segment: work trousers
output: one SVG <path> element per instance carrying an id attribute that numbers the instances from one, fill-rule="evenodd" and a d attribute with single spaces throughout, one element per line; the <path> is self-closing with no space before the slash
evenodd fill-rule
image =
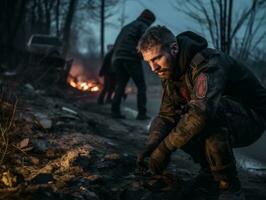
<path id="1" fill-rule="evenodd" d="M 145 81 L 144 74 L 141 61 L 121 60 L 116 60 L 113 64 L 114 68 L 115 68 L 117 84 L 115 90 L 115 94 L 112 103 L 112 112 L 120 113 L 120 108 L 121 100 L 125 92 L 125 89 L 128 82 L 130 78 L 132 78 L 137 88 L 137 106 L 139 114 L 144 115 L 146 114 L 146 86 Z"/>
<path id="2" fill-rule="evenodd" d="M 266 120 L 252 109 L 245 106 L 227 97 L 222 97 L 219 104 L 216 114 L 212 121 L 208 121 L 204 130 L 192 139 L 185 145 L 181 148 L 186 152 L 191 155 L 194 160 L 200 164 L 202 168 L 211 172 L 216 180 L 230 180 L 237 176 L 235 161 L 234 155 L 232 149 L 236 147 L 245 147 L 255 142 L 264 132 L 266 125 Z"/>

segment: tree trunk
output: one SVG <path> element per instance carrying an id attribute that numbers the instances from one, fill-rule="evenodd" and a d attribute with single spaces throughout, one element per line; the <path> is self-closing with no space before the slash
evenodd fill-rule
<path id="1" fill-rule="evenodd" d="M 231 42 L 232 42 L 231 38 L 231 34 L 232 18 L 233 2 L 233 0 L 229 0 L 229 8 L 228 21 L 227 36 L 227 44 L 228 52 L 226 53 L 230 54 L 231 50 Z"/>
<path id="2" fill-rule="evenodd" d="M 101 44 L 101 59 L 103 59 L 104 55 L 104 27 L 105 15 L 105 11 L 104 13 L 105 9 L 105 0 L 101 0 L 101 22 L 100 35 L 101 39 L 100 37 L 101 42 L 100 40 Z"/>
<path id="3" fill-rule="evenodd" d="M 50 34 L 51 24 L 51 12 L 54 4 L 54 0 L 46 0 L 44 1 L 45 9 L 45 32 L 46 34 Z"/>
<path id="4" fill-rule="evenodd" d="M 226 32 L 225 20 L 226 16 L 226 8 L 224 7 L 225 3 L 225 1 L 223 4 L 223 0 L 219 0 L 220 14 L 220 36 L 221 34 L 220 43 L 221 51 L 225 52 L 226 50 L 225 32 Z"/>
<path id="5" fill-rule="evenodd" d="M 60 9 L 60 0 L 57 0 L 56 3 L 56 10 L 55 14 L 56 28 L 56 36 L 59 37 L 59 23 Z"/>
<path id="6" fill-rule="evenodd" d="M 76 8 L 76 6 L 78 2 L 78 0 L 70 0 L 67 14 L 65 22 L 63 35 L 64 47 L 64 55 L 66 55 L 69 48 L 69 43 L 71 28 L 72 23 L 74 15 Z"/>

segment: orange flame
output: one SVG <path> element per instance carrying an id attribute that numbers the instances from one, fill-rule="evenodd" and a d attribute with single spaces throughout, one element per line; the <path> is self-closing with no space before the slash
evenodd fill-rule
<path id="1" fill-rule="evenodd" d="M 69 75 L 68 80 L 69 85 L 79 90 L 91 92 L 96 92 L 100 90 L 101 86 L 101 85 L 94 80 L 87 80 L 85 81 L 79 80 L 76 78 L 74 78 L 70 76 Z"/>

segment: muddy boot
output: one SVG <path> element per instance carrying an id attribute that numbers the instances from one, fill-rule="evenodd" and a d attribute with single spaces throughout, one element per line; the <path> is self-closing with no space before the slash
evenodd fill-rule
<path id="1" fill-rule="evenodd" d="M 197 176 L 193 179 L 186 183 L 185 182 L 183 193 L 185 198 L 186 197 L 188 199 L 204 199 L 209 198 L 207 199 L 218 197 L 219 191 L 219 182 L 214 180 L 212 175 L 209 171 L 205 170 L 200 170 L 199 175 Z"/>
<path id="2" fill-rule="evenodd" d="M 228 182 L 230 181 L 221 181 L 219 182 L 220 194 L 218 200 L 245 200 L 245 197 L 241 187 L 241 184 L 238 178 L 235 178 L 235 180 Z"/>

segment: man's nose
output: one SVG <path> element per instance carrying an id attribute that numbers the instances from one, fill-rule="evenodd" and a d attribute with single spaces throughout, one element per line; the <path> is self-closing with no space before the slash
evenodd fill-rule
<path id="1" fill-rule="evenodd" d="M 153 72 L 155 72 L 161 67 L 159 65 L 155 63 L 151 63 L 151 68 Z"/>

